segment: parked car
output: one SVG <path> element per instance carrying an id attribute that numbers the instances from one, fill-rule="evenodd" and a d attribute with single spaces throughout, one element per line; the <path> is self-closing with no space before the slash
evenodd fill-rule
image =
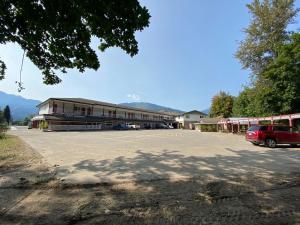
<path id="1" fill-rule="evenodd" d="M 168 125 L 161 123 L 162 124 L 157 124 L 156 127 L 158 129 L 169 129 Z"/>
<path id="2" fill-rule="evenodd" d="M 174 129 L 175 128 L 171 125 L 168 125 L 169 130 L 170 129 Z"/>
<path id="3" fill-rule="evenodd" d="M 131 129 L 135 129 L 136 130 L 140 129 L 140 125 L 136 124 L 135 124 L 130 123 L 126 125 Z"/>
<path id="4" fill-rule="evenodd" d="M 246 135 L 246 140 L 254 144 L 254 145 L 258 145 L 262 144 L 271 148 L 275 148 L 277 144 L 289 144 L 292 146 L 297 146 L 300 142 L 300 132 L 297 128 L 281 125 L 254 125 L 256 126 L 252 126 L 247 130 Z"/>
<path id="5" fill-rule="evenodd" d="M 153 128 L 149 125 L 144 126 L 145 129 L 151 129 Z"/>
<path id="6" fill-rule="evenodd" d="M 130 129 L 127 125 L 121 124 L 119 124 L 115 126 L 112 128 L 115 130 L 129 130 Z"/>

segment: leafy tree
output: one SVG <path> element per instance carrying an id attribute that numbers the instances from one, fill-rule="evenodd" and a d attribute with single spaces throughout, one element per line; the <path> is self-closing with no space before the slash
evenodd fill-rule
<path id="1" fill-rule="evenodd" d="M 267 98 L 268 100 L 267 94 L 269 90 L 267 86 L 261 85 L 261 83 L 258 83 L 258 84 L 252 87 L 245 87 L 245 88 L 235 99 L 233 107 L 233 115 L 239 117 L 244 117 L 263 116 L 267 116 L 277 114 L 272 110 L 271 106 L 270 108 L 266 102 Z"/>
<path id="2" fill-rule="evenodd" d="M 276 51 L 279 45 L 283 44 L 289 37 L 288 33 L 286 30 L 288 24 L 292 23 L 298 11 L 299 10 L 294 8 L 294 0 L 253 0 L 253 2 L 247 5 L 252 17 L 249 27 L 245 29 L 246 36 L 245 40 L 241 42 L 238 51 L 236 52 L 236 56 L 240 61 L 245 69 L 250 69 L 254 75 L 259 75 L 266 67 L 277 55 Z"/>
<path id="3" fill-rule="evenodd" d="M 245 88 L 243 92 L 241 92 L 234 102 L 233 113 L 236 116 L 265 116 L 290 113 L 300 112 L 300 44 L 300 33 L 295 33 L 291 36 L 291 40 L 280 46 L 277 49 L 278 56 L 268 64 L 266 68 L 260 73 L 260 79 L 256 81 L 254 86 Z"/>
<path id="4" fill-rule="evenodd" d="M 6 123 L 9 124 L 10 123 L 12 119 L 10 109 L 8 105 L 4 108 L 3 115 L 4 118 Z"/>
<path id="5" fill-rule="evenodd" d="M 258 98 L 261 98 L 262 105 L 264 105 L 271 113 L 278 114 L 300 112 L 300 33 L 296 33 L 291 36 L 291 41 L 283 45 L 278 48 L 278 57 L 271 62 L 266 69 L 262 72 L 261 76 L 263 80 L 263 84 L 264 88 L 260 88 Z"/>
<path id="6" fill-rule="evenodd" d="M 23 121 L 19 120 L 13 120 L 12 123 L 12 125 L 22 125 L 23 123 Z"/>
<path id="7" fill-rule="evenodd" d="M 299 59 L 298 34 L 289 33 L 286 29 L 288 24 L 292 23 L 295 16 L 299 10 L 294 8 L 294 0 L 253 0 L 253 2 L 247 6 L 252 16 L 252 20 L 250 26 L 245 30 L 246 38 L 241 44 L 235 56 L 241 61 L 244 68 L 251 70 L 254 75 L 254 81 L 251 86 L 244 89 L 235 100 L 233 110 L 234 116 L 264 116 L 295 112 L 299 111 L 300 104 L 299 97 L 300 90 L 299 85 Z"/>
<path id="8" fill-rule="evenodd" d="M 254 116 L 255 114 L 254 109 L 251 107 L 253 106 L 254 94 L 253 88 L 245 87 L 243 91 L 236 97 L 233 106 L 233 115 L 237 117 L 243 117 Z"/>
<path id="9" fill-rule="evenodd" d="M 232 115 L 232 111 L 234 99 L 234 97 L 225 92 L 221 91 L 221 92 L 213 97 L 212 102 L 210 113 L 210 116 L 213 117 L 222 117 L 227 118 L 231 116 Z"/>
<path id="10" fill-rule="evenodd" d="M 87 68 L 97 70 L 100 65 L 95 51 L 90 47 L 91 37 L 97 37 L 100 43 L 99 48 L 101 51 L 114 46 L 119 47 L 132 56 L 138 53 L 138 44 L 135 38 L 135 32 L 140 31 L 149 25 L 150 16 L 147 9 L 139 4 L 138 0 L 103 0 L 99 1 L 87 0 L 65 0 L 61 1 L 47 0 L 33 0 L 29 1 L 21 0 L 2 0 L 0 3 L 0 44 L 5 44 L 9 42 L 18 43 L 25 52 L 26 50 L 26 56 L 43 72 L 45 84 L 56 84 L 62 80 L 56 75 L 57 70 L 66 73 L 66 69 L 77 68 L 81 73 Z M 0 79 L 4 79 L 5 66 L 4 62 L 0 60 Z"/>
<path id="11" fill-rule="evenodd" d="M 27 118 L 26 116 L 22 122 L 22 125 L 27 126 L 31 120 L 31 118 L 34 116 L 28 116 Z"/>

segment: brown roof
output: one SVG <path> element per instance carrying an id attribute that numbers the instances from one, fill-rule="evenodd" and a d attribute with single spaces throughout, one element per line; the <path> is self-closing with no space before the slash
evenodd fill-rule
<path id="1" fill-rule="evenodd" d="M 206 116 L 208 115 L 200 111 L 196 110 L 191 110 L 193 111 L 186 112 L 181 114 L 181 115 L 190 114 L 198 114 Z"/>

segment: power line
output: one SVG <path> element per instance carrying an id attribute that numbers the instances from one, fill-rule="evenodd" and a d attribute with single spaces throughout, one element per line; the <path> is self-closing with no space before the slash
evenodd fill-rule
<path id="1" fill-rule="evenodd" d="M 22 78 L 22 74 L 24 59 L 25 53 L 26 51 L 24 50 L 22 58 L 20 70 L 19 75 L 19 81 L 14 82 L 17 83 L 18 87 L 18 92 L 20 92 L 26 88 L 23 87 Z"/>

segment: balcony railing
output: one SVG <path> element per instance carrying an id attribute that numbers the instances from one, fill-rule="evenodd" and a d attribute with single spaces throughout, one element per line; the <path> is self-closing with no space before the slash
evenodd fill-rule
<path id="1" fill-rule="evenodd" d="M 55 116 L 67 119 L 76 120 L 80 119 L 85 120 L 100 120 L 109 119 L 126 120 L 145 121 L 175 121 L 175 119 L 171 118 L 142 118 L 132 117 L 118 116 L 110 115 L 112 116 L 106 115 L 95 116 L 91 115 L 90 116 L 86 115 L 80 115 L 62 114 L 52 114 L 50 115 Z"/>

